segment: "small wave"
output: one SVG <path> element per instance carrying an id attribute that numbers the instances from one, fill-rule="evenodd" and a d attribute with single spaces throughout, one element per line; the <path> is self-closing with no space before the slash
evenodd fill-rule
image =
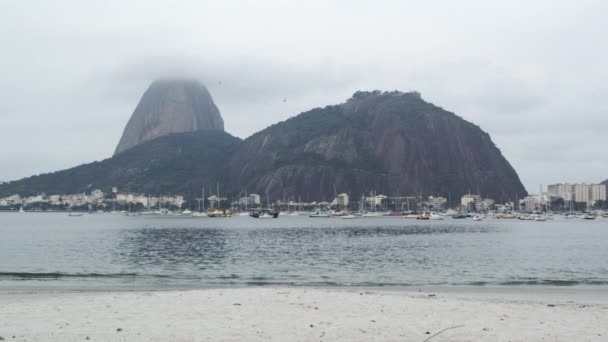
<path id="1" fill-rule="evenodd" d="M 73 273 L 51 272 L 36 273 L 34 272 L 0 272 L 0 280 L 4 279 L 17 280 L 46 280 L 51 279 L 74 278 L 115 278 L 136 277 L 140 276 L 160 278 L 167 278 L 170 276 L 164 275 L 140 275 L 136 273 Z"/>
<path id="2" fill-rule="evenodd" d="M 498 285 L 507 286 L 565 286 L 588 285 L 608 285 L 608 280 L 594 280 L 590 279 L 572 280 L 566 280 L 544 279 L 539 279 L 537 280 L 513 280 L 509 281 L 499 282 Z"/>

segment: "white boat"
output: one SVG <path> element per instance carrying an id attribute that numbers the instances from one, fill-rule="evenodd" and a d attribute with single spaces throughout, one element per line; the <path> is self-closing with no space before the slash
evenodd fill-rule
<path id="1" fill-rule="evenodd" d="M 19 212 L 20 213 L 25 213 L 25 209 L 24 211 L 23 206 L 21 206 Z"/>
<path id="2" fill-rule="evenodd" d="M 546 221 L 546 217 L 543 215 L 535 215 L 534 217 L 534 221 Z"/>
<path id="3" fill-rule="evenodd" d="M 418 215 L 416 214 L 407 214 L 403 215 L 403 218 L 408 219 L 417 219 L 418 217 Z"/>
<path id="4" fill-rule="evenodd" d="M 444 218 L 440 215 L 435 213 L 431 213 L 429 217 L 430 220 L 443 220 Z"/>
<path id="5" fill-rule="evenodd" d="M 582 219 L 589 220 L 594 220 L 596 219 L 596 215 L 589 213 L 585 213 L 582 217 Z"/>
<path id="6" fill-rule="evenodd" d="M 275 217 L 268 212 L 263 212 L 257 217 L 260 219 L 271 219 Z"/>
<path id="7" fill-rule="evenodd" d="M 378 212 L 367 212 L 362 215 L 362 217 L 379 217 L 383 216 L 382 213 Z"/>
<path id="8" fill-rule="evenodd" d="M 343 219 L 355 219 L 356 217 L 355 215 L 349 214 L 348 215 L 344 215 L 339 218 Z"/>
<path id="9" fill-rule="evenodd" d="M 192 215 L 193 212 L 190 210 L 187 209 L 181 212 L 183 213 L 180 214 L 185 215 Z"/>
<path id="10" fill-rule="evenodd" d="M 473 218 L 474 221 L 481 221 L 483 220 L 481 216 L 475 215 Z"/>
<path id="11" fill-rule="evenodd" d="M 329 213 L 320 211 L 315 211 L 317 212 L 311 212 L 309 215 L 309 217 L 314 218 L 328 218 L 332 216 Z"/>
<path id="12" fill-rule="evenodd" d="M 208 217 L 208 215 L 204 212 L 194 212 L 190 215 L 193 217 Z"/>

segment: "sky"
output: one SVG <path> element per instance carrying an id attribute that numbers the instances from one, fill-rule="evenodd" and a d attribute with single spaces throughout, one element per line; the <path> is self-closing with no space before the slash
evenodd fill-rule
<path id="1" fill-rule="evenodd" d="M 608 158 L 606 136 L 608 125 L 608 1 L 577 0 L 441 1 L 340 0 L 188 1 L 67 1 L 4 1 L 0 3 L 0 182 L 58 170 L 110 157 L 134 108 L 148 85 L 158 77 L 187 77 L 199 79 L 207 86 L 224 118 L 226 131 L 243 139 L 261 129 L 313 108 L 342 103 L 357 90 L 383 90 L 420 91 L 423 98 L 482 127 L 514 167 L 529 192 L 536 192 L 543 185 L 559 182 L 598 182 L 608 179 Z"/>

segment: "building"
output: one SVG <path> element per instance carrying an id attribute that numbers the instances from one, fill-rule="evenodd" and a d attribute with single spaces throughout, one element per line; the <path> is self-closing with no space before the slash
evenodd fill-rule
<path id="1" fill-rule="evenodd" d="M 261 202 L 261 198 L 260 195 L 256 194 L 251 194 L 248 196 L 239 198 L 238 204 L 244 206 L 259 206 Z"/>
<path id="2" fill-rule="evenodd" d="M 592 205 L 599 201 L 606 201 L 607 197 L 607 185 L 603 184 L 572 183 L 560 183 L 547 186 L 549 194 L 555 195 L 561 197 L 567 202 L 572 201 L 580 203 L 585 203 L 588 205 Z"/>
<path id="3" fill-rule="evenodd" d="M 333 206 L 337 206 L 341 208 L 345 208 L 348 207 L 349 203 L 349 195 L 345 193 L 338 194 L 331 204 Z"/>
<path id="4" fill-rule="evenodd" d="M 461 207 L 465 209 L 466 210 L 475 210 L 477 211 L 481 209 L 483 199 L 478 195 L 474 195 L 468 194 L 461 197 Z"/>
<path id="5" fill-rule="evenodd" d="M 443 210 L 447 208 L 447 199 L 443 197 L 437 197 L 429 196 L 428 200 L 426 204 L 427 207 L 432 210 L 439 210 L 439 211 Z"/>
<path id="6" fill-rule="evenodd" d="M 365 203 L 366 207 L 370 208 L 374 208 L 383 207 L 383 204 L 386 203 L 388 197 L 384 195 L 375 195 L 377 196 L 365 197 Z"/>

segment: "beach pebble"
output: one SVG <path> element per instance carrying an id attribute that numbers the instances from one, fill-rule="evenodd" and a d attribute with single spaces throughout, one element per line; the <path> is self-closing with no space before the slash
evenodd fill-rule
<path id="1" fill-rule="evenodd" d="M 116 330 L 117 332 L 121 332 L 122 330 L 122 328 L 117 328 Z"/>
<path id="2" fill-rule="evenodd" d="M 3 336 L 0 336 L 0 341 L 1 341 L 5 340 Z"/>
<path id="3" fill-rule="evenodd" d="M 315 326 L 312 324 L 310 324 L 310 327 L 313 328 Z"/>

